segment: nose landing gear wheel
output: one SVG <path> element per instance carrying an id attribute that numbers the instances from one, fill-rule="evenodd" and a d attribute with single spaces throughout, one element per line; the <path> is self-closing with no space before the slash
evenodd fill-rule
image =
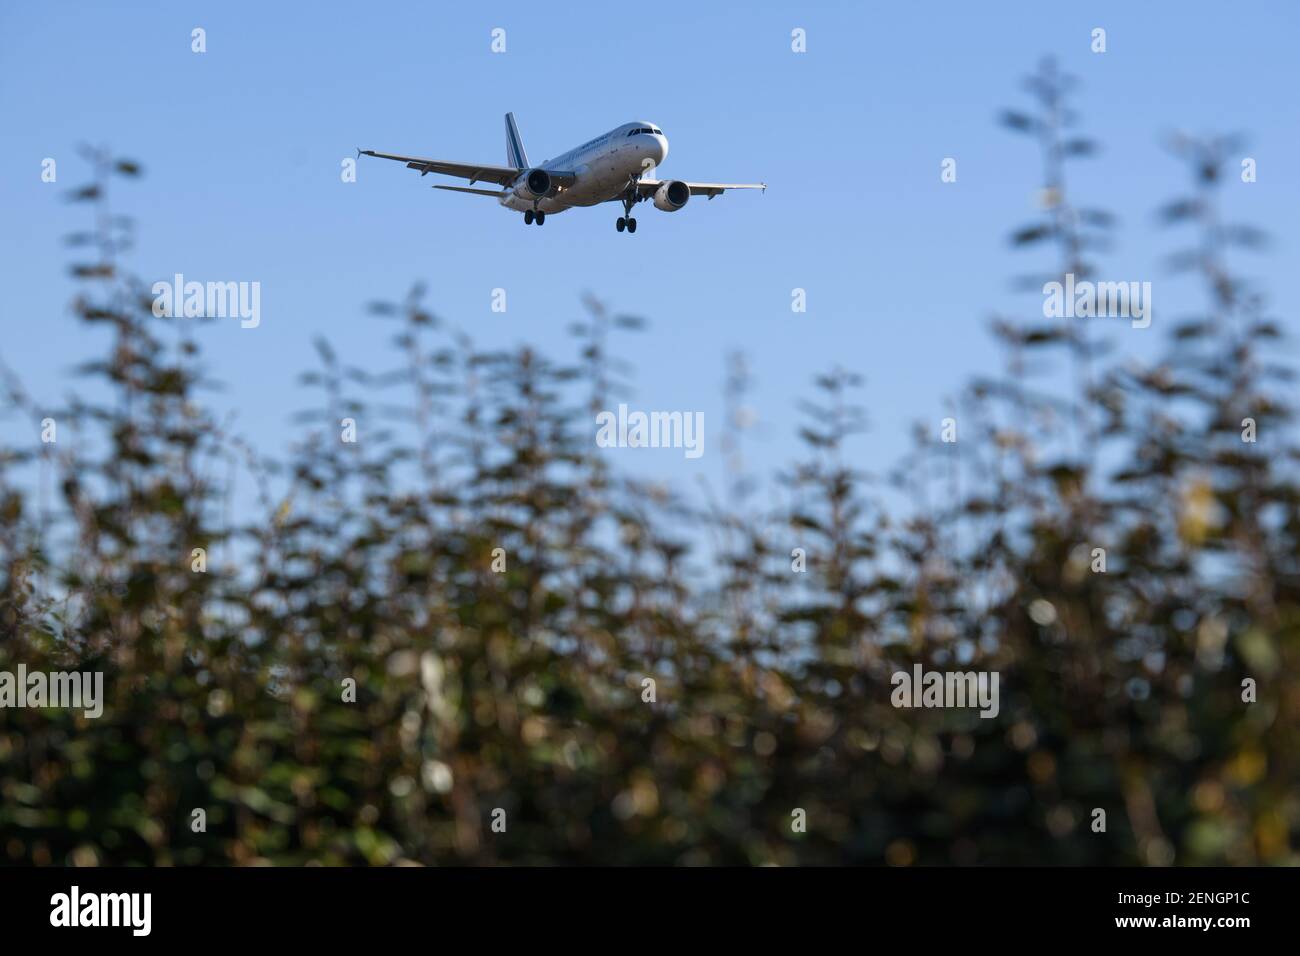
<path id="1" fill-rule="evenodd" d="M 526 224 L 532 224 L 534 220 L 534 214 L 532 210 L 526 210 L 524 214 L 524 220 Z"/>
<path id="2" fill-rule="evenodd" d="M 535 217 L 535 221 L 539 226 L 544 224 L 546 214 L 544 212 L 538 211 Z"/>
<path id="3" fill-rule="evenodd" d="M 619 232 L 626 231 L 633 234 L 636 230 L 636 219 L 630 216 L 631 208 L 643 198 L 637 191 L 635 180 L 633 180 L 619 199 L 624 208 L 624 216 L 617 219 L 616 227 Z"/>

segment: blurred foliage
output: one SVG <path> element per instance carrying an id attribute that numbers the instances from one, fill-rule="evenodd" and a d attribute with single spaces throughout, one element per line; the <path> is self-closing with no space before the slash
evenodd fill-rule
<path id="1" fill-rule="evenodd" d="M 1192 169 L 1190 192 L 1162 207 L 1161 218 L 1192 237 L 1170 262 L 1204 281 L 1203 314 L 1160 317 L 1146 336 L 1169 330 L 1168 357 L 1151 365 L 1109 360 L 1099 321 L 997 317 L 1006 370 L 974 381 L 951 401 L 960 441 L 944 445 L 930 426 L 894 476 L 915 506 L 885 508 L 850 439 L 867 424 L 854 399 L 858 376 L 839 368 L 819 379 L 802 434 L 808 452 L 781 475 L 777 504 L 759 508 L 743 456 L 750 380 L 739 355 L 727 376 L 726 494 L 700 504 L 616 470 L 593 446 L 593 415 L 626 395 L 628 370 L 614 344 L 640 323 L 588 302 L 576 360 L 562 364 L 528 349 L 484 353 L 425 308 L 423 289 L 372 311 L 395 328 L 396 368 L 352 369 L 322 341 L 300 443 L 274 461 L 254 451 L 197 399 L 208 385 L 192 321 L 152 317 L 146 288 L 119 269 L 134 224 L 108 210 L 113 177 L 141 175 L 137 164 L 90 149 L 95 181 L 72 196 L 94 211 L 94 230 L 73 237 L 80 318 L 111 329 L 111 349 L 81 370 L 101 383 L 56 412 L 39 408 L 7 373 L 7 395 L 36 428 L 46 415 L 61 423 L 58 443 L 10 442 L 0 459 L 0 670 L 104 670 L 107 703 L 98 721 L 64 710 L 0 710 L 0 861 L 41 864 L 361 864 L 1296 863 L 1300 813 L 1300 486 L 1277 323 L 1226 260 L 1232 246 L 1259 246 L 1258 232 L 1224 223 L 1217 198 L 1235 171 L 1229 142 L 1176 139 L 1170 146 Z M 1013 232 L 1012 245 L 1054 260 L 1028 287 L 1062 275 L 1090 276 L 1116 217 L 1072 203 L 1066 168 L 1099 152 L 1066 104 L 1069 82 L 1048 63 L 1027 83 L 1035 106 L 1002 119 L 1042 150 L 1041 218 Z M 1001 674 L 1001 714 L 987 721 L 972 710 L 895 710 L 889 675 L 918 661 L 931 669 L 992 670 Z M 231 516 L 238 477 L 255 481 L 259 513 Z M 343 417 L 359 422 L 356 445 L 338 440 Z M 1241 442 L 1244 417 L 1257 420 L 1259 443 Z M 207 549 L 208 573 L 191 571 L 192 549 Z M 1107 833 L 1092 832 L 1092 808 L 1107 810 Z M 807 574 L 792 572 L 792 549 L 806 550 Z M 1242 702 L 1244 678 L 1258 682 L 1258 702 Z M 191 831 L 192 809 L 206 810 L 207 832 Z M 493 809 L 506 810 L 507 833 L 491 831 Z M 792 832 L 793 809 L 806 810 L 807 832 Z M 1096 547 L 1106 548 L 1106 574 L 1091 570 Z M 642 701 L 644 677 L 656 680 L 656 702 Z M 356 703 L 343 703 L 345 679 L 356 680 Z"/>

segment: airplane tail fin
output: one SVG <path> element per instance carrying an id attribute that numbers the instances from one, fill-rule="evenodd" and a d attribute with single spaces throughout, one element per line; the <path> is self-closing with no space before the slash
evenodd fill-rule
<path id="1" fill-rule="evenodd" d="M 529 169 L 529 162 L 512 112 L 505 115 L 507 159 L 508 164 L 519 169 Z"/>

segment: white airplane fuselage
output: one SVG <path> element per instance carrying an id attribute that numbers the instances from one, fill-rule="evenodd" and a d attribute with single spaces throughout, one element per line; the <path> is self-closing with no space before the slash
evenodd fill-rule
<path id="1" fill-rule="evenodd" d="M 533 167 L 548 171 L 572 171 L 577 175 L 573 184 L 540 200 L 519 197 L 512 189 L 506 189 L 498 200 L 501 205 L 519 212 L 531 210 L 552 214 L 574 207 L 587 207 L 615 199 L 625 192 L 633 178 L 653 177 L 656 169 L 668 155 L 668 140 L 659 128 L 650 123 L 634 122 L 622 125 L 578 147 Z"/>
<path id="2" fill-rule="evenodd" d="M 661 212 L 680 212 L 692 196 L 714 197 L 730 190 L 766 190 L 766 183 L 737 183 L 658 179 L 655 172 L 669 154 L 668 140 L 660 128 L 645 122 L 626 123 L 539 165 L 530 162 L 512 113 L 505 114 L 505 165 L 465 162 L 359 149 L 358 154 L 401 163 L 424 176 L 431 173 L 468 180 L 467 186 L 433 183 L 435 189 L 495 198 L 500 206 L 521 215 L 524 225 L 542 225 L 549 216 L 576 207 L 590 207 L 607 202 L 617 202 L 624 208 L 615 223 L 616 231 L 632 234 L 638 230 L 632 207 L 647 200 Z"/>

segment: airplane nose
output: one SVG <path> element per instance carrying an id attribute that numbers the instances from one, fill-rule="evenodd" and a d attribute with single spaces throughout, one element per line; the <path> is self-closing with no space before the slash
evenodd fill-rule
<path id="1" fill-rule="evenodd" d="M 661 134 L 654 137 L 657 144 L 657 164 L 662 164 L 668 155 L 668 142 L 666 137 Z"/>

